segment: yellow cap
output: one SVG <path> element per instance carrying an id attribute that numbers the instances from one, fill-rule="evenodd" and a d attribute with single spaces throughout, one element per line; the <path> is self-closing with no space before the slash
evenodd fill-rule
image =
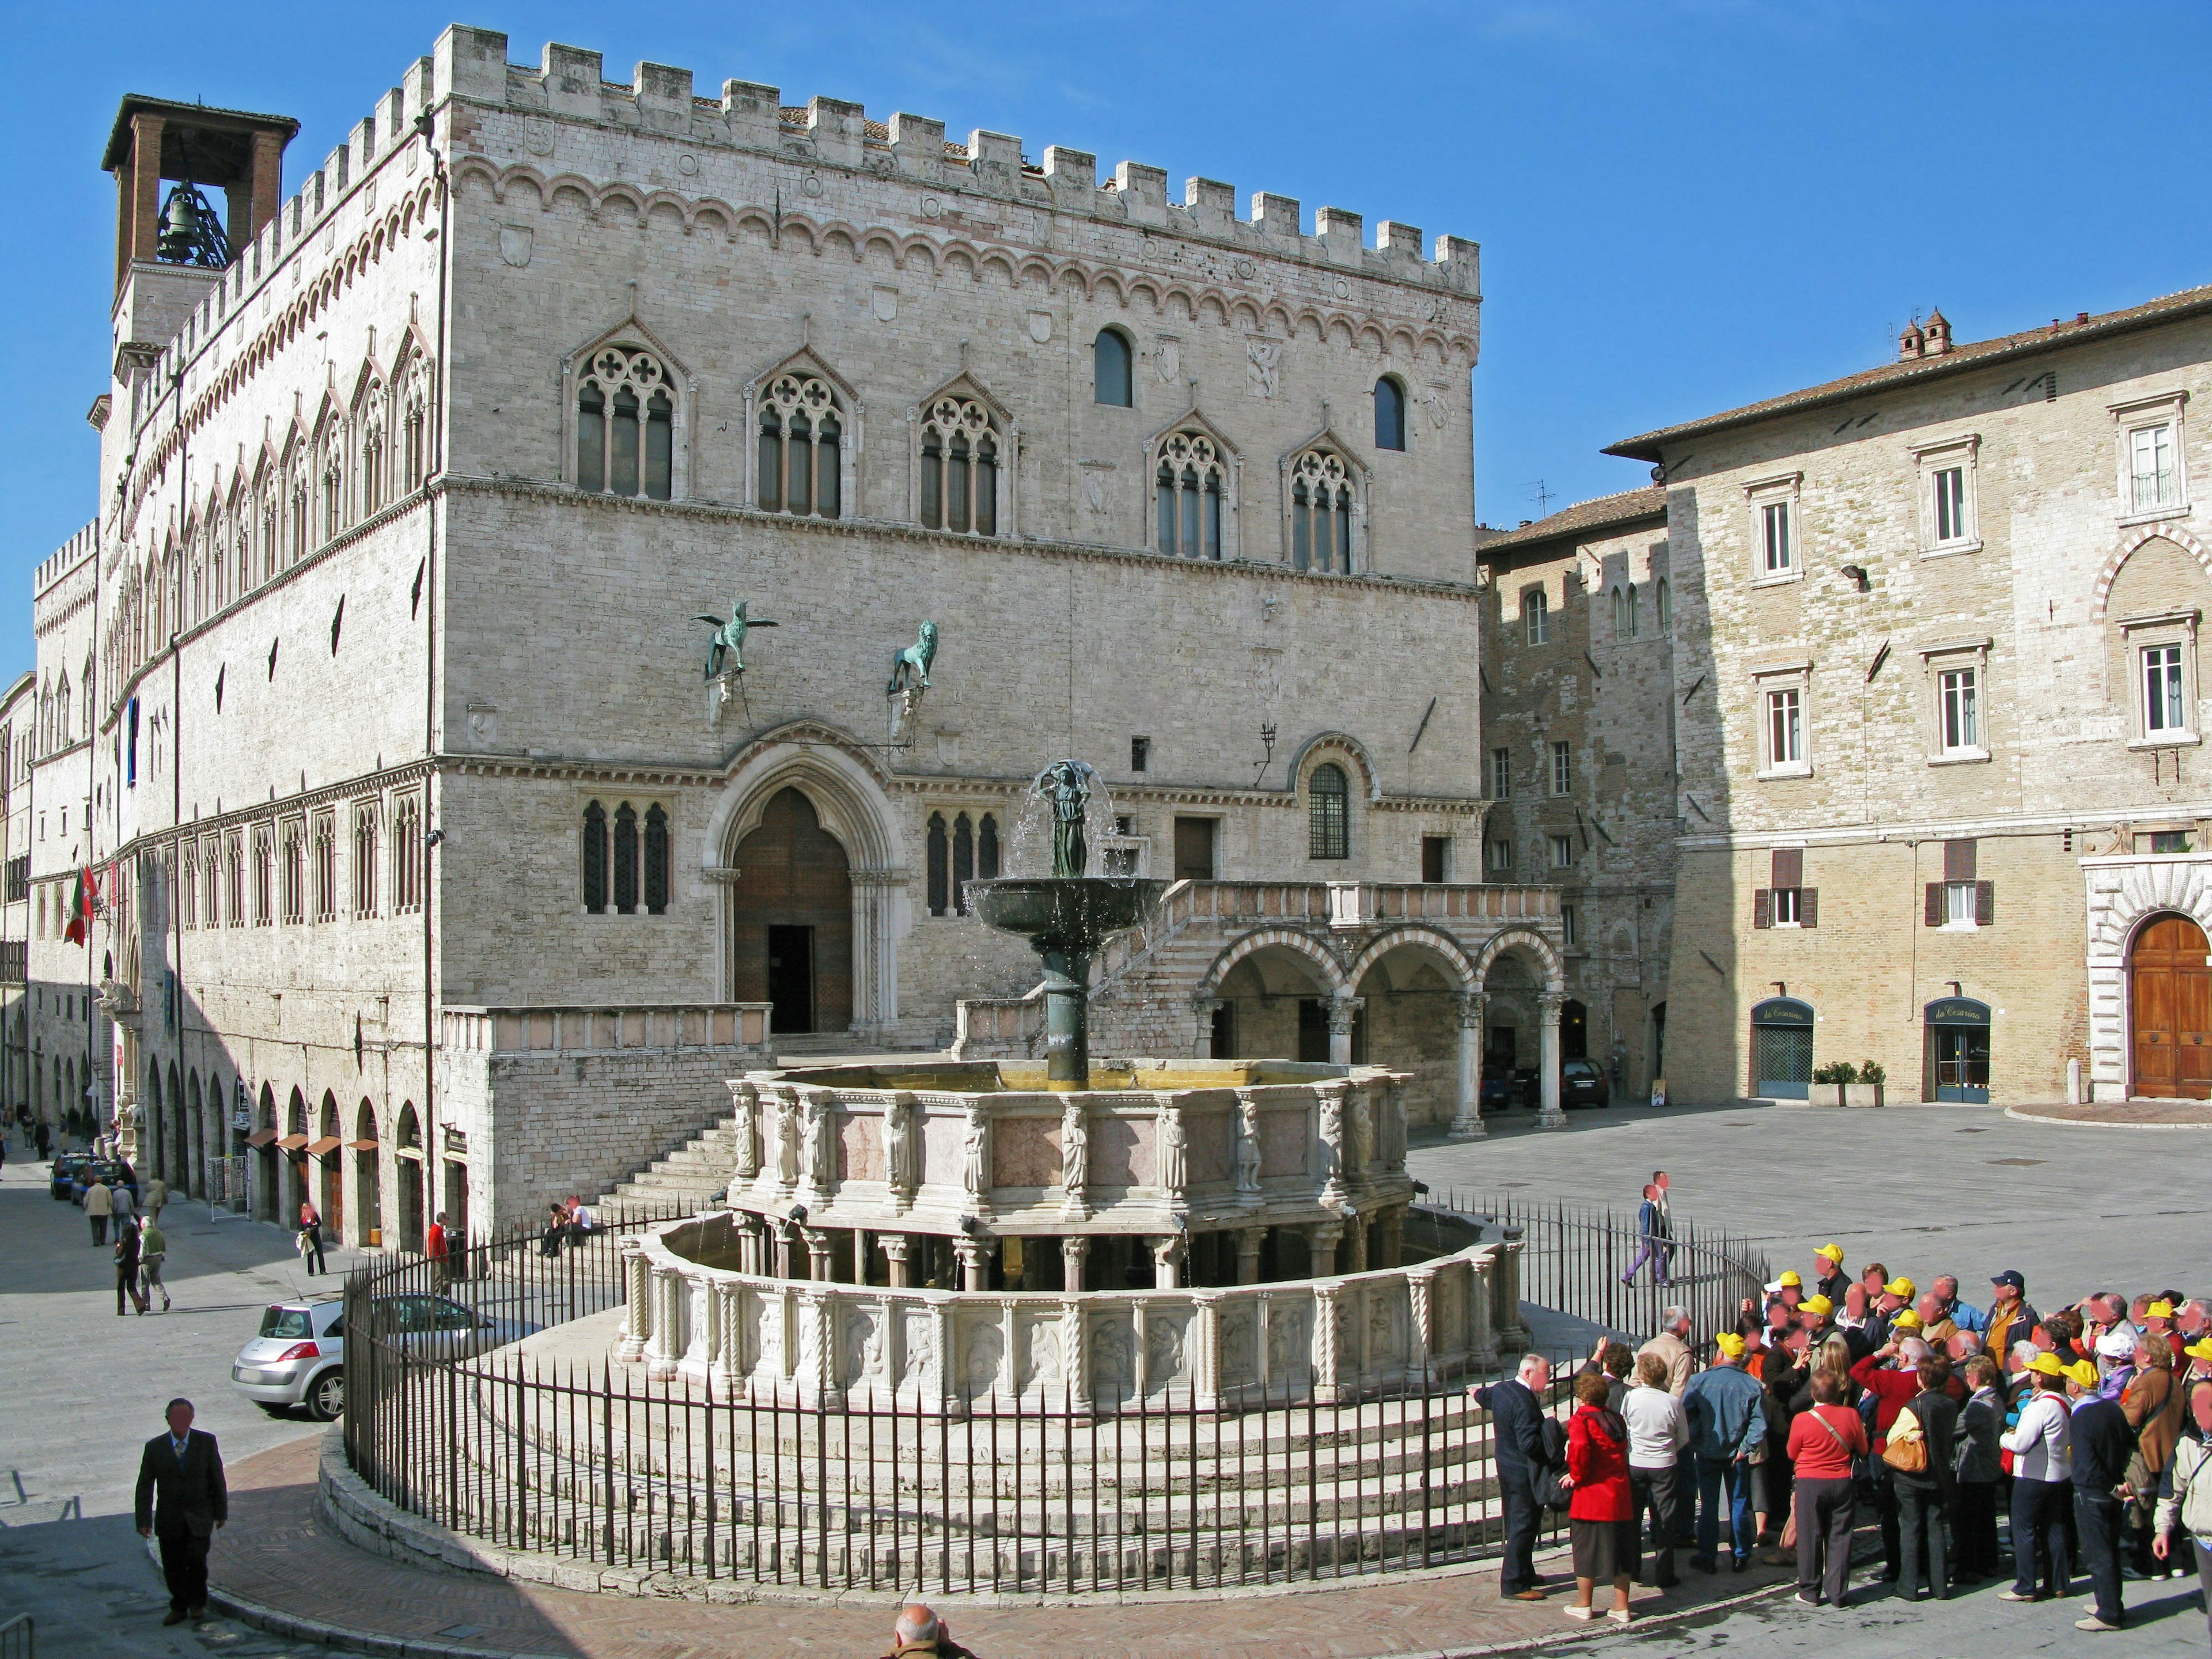
<path id="1" fill-rule="evenodd" d="M 1913 1281 L 1906 1278 L 1899 1277 L 1890 1279 L 1884 1286 L 1884 1291 L 1888 1294 L 1909 1299 L 1917 1295 L 1917 1288 Z"/>
<path id="2" fill-rule="evenodd" d="M 1785 1270 L 1780 1276 L 1778 1282 L 1780 1286 L 1785 1288 L 1796 1287 L 1802 1288 L 1802 1281 L 1798 1273 L 1794 1270 Z"/>
<path id="3" fill-rule="evenodd" d="M 2039 1352 L 2028 1361 L 2026 1368 L 2028 1371 L 2056 1376 L 2066 1375 L 2066 1367 L 2053 1352 Z"/>
<path id="4" fill-rule="evenodd" d="M 1844 1259 L 1844 1252 L 1839 1245 L 1831 1243 L 1817 1249 L 1814 1253 L 1817 1256 L 1829 1261 L 1833 1264 L 1840 1266 Z"/>
<path id="5" fill-rule="evenodd" d="M 2095 1363 L 2082 1358 L 2063 1368 L 2065 1375 L 2085 1389 L 2094 1389 L 2100 1383 L 2101 1377 Z"/>
<path id="6" fill-rule="evenodd" d="M 1897 1314 L 1891 1322 L 1891 1329 L 1898 1331 L 1920 1331 L 1923 1328 L 1923 1322 L 1917 1314 L 1911 1310 L 1905 1310 Z"/>
<path id="7" fill-rule="evenodd" d="M 2172 1302 L 2162 1299 L 2151 1303 L 2146 1310 L 2146 1317 L 2152 1317 L 2171 1319 L 2175 1311 Z"/>
<path id="8" fill-rule="evenodd" d="M 1801 1305 L 1804 1310 L 1820 1316 L 1826 1316 L 1833 1311 L 1833 1302 L 1823 1294 L 1816 1293 L 1804 1298 Z"/>
<path id="9" fill-rule="evenodd" d="M 1721 1352 L 1730 1358 L 1741 1358 L 1746 1352 L 1747 1345 L 1742 1337 L 1732 1332 L 1724 1332 L 1717 1334 L 1715 1340 Z"/>
<path id="10" fill-rule="evenodd" d="M 2189 1357 L 2212 1364 L 2212 1336 L 2208 1336 L 2185 1346 L 2183 1352 Z"/>

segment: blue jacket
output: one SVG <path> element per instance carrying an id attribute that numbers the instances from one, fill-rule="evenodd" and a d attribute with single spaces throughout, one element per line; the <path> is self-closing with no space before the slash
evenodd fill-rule
<path id="1" fill-rule="evenodd" d="M 1738 1364 L 1713 1365 L 1693 1376 L 1686 1390 L 1683 1401 L 1690 1428 L 1690 1446 L 1698 1457 L 1729 1461 L 1747 1454 L 1766 1436 L 1762 1386 Z"/>
<path id="2" fill-rule="evenodd" d="M 1642 1200 L 1639 1208 L 1638 1224 L 1640 1237 L 1646 1238 L 1667 1239 L 1671 1237 L 1671 1229 L 1663 1212 L 1656 1202 L 1648 1199 Z"/>
<path id="3" fill-rule="evenodd" d="M 1986 1334 L 1989 1324 L 1989 1316 L 1987 1311 L 1954 1299 L 1948 1310 L 1948 1316 L 1959 1329 L 1978 1334 Z"/>

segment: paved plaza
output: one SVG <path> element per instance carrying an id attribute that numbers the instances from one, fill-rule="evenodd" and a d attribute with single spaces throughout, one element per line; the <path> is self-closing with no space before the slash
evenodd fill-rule
<path id="1" fill-rule="evenodd" d="M 217 1550 L 217 1577 L 309 1620 L 411 1638 L 414 1651 L 520 1652 L 586 1659 L 666 1659 L 761 1650 L 864 1658 L 884 1648 L 879 1609 L 721 1606 L 571 1595 L 477 1578 L 432 1577 L 353 1553 L 327 1536 L 310 1511 L 316 1425 L 270 1420 L 228 1388 L 228 1364 L 267 1300 L 307 1288 L 288 1235 L 183 1203 L 167 1212 L 175 1313 L 116 1319 L 111 1275 L 78 1211 L 46 1198 L 43 1170 L 11 1164 L 0 1187 L 0 1606 L 34 1613 L 42 1656 L 307 1655 L 331 1650 L 221 1620 L 203 1630 L 161 1628 L 159 1577 L 128 1526 L 136 1455 L 170 1394 L 191 1394 L 239 1476 L 238 1516 Z M 1483 1144 L 1416 1146 L 1411 1167 L 1435 1188 L 1626 1206 L 1653 1167 L 1669 1170 L 1681 1212 L 1748 1236 L 1778 1262 L 1802 1264 L 1826 1239 L 1921 1279 L 1953 1268 L 1967 1282 L 2012 1266 L 2057 1300 L 2102 1285 L 2202 1285 L 2212 1224 L 2200 1200 L 2206 1154 L 2197 1133 L 2022 1122 L 1989 1108 L 1913 1108 L 1854 1112 L 1774 1108 L 1576 1112 L 1566 1133 L 1538 1133 L 1527 1114 L 1508 1116 Z M 1217 1659 L 1291 1649 L 1344 1656 L 1470 1653 L 1546 1639 L 1576 1652 L 1703 1653 L 1729 1648 L 1876 1659 L 1915 1645 L 1966 1659 L 2086 1650 L 2072 1604 L 2013 1607 L 1985 1585 L 1948 1604 L 1910 1608 L 1875 1594 L 1840 1614 L 1770 1600 L 1599 1637 L 1568 1626 L 1555 1607 L 1499 1609 L 1492 1573 L 1478 1571 L 1313 1595 L 1163 1602 L 1133 1609 L 971 1608 L 951 1616 L 984 1659 L 1028 1653 Z M 2191 1583 L 2130 1584 L 2139 1624 L 2095 1645 L 2117 1656 L 2203 1655 L 2207 1635 Z M 1699 1599 L 1736 1595 L 1758 1581 L 1701 1581 L 1686 1583 Z"/>

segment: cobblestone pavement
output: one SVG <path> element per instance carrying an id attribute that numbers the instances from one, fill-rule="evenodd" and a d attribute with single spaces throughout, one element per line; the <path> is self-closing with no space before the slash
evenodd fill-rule
<path id="1" fill-rule="evenodd" d="M 231 1389 L 228 1366 L 268 1302 L 311 1286 L 289 1233 L 179 1200 L 163 1212 L 172 1313 L 115 1317 L 112 1267 L 106 1249 L 94 1249 L 81 1211 L 47 1197 L 46 1166 L 11 1160 L 0 1176 L 0 1612 L 33 1614 L 40 1659 L 214 1654 L 263 1656 L 329 1652 L 313 1644 L 279 1640 L 223 1620 L 200 1632 L 161 1626 L 167 1594 L 129 1520 L 140 1446 L 161 1429 L 161 1406 L 176 1394 L 194 1399 L 200 1426 L 217 1435 L 229 1462 L 294 1439 L 312 1445 L 319 1426 L 303 1417 L 274 1420 Z M 337 1270 L 360 1258 L 331 1251 L 331 1274 L 311 1281 L 316 1289 L 337 1287 Z"/>
<path id="2" fill-rule="evenodd" d="M 1506 1113 L 1483 1142 L 1418 1143 L 1408 1156 L 1412 1173 L 1436 1188 L 1540 1202 L 1610 1206 L 1632 1223 L 1642 1186 L 1657 1168 L 1668 1170 L 1676 1212 L 1750 1237 L 1780 1268 L 1811 1269 L 1813 1249 L 1832 1239 L 1846 1249 L 1848 1271 L 1875 1259 L 1926 1285 L 1937 1273 L 1956 1272 L 1966 1300 L 1986 1304 L 1990 1274 L 2014 1267 L 2026 1277 L 2031 1302 L 2047 1307 L 2102 1288 L 2212 1290 L 2212 1207 L 2203 1200 L 2209 1148 L 2188 1134 L 2021 1121 L 1991 1106 L 1917 1106 L 1865 1109 L 1794 1107 L 1617 1108 L 1570 1112 L 1565 1131 L 1537 1131 L 1530 1112 Z"/>
<path id="3" fill-rule="evenodd" d="M 170 1393 L 191 1393 L 223 1443 L 240 1490 L 235 1521 L 217 1545 L 218 1581 L 313 1619 L 483 1651 L 656 1659 L 760 1651 L 864 1656 L 884 1650 L 879 1607 L 708 1605 L 584 1595 L 470 1577 L 417 1573 L 352 1551 L 325 1535 L 311 1514 L 314 1425 L 269 1420 L 228 1389 L 228 1362 L 265 1300 L 307 1285 L 285 1234 L 178 1205 L 168 1214 L 178 1312 L 115 1321 L 111 1277 L 76 1210 L 46 1199 L 42 1170 L 15 1167 L 0 1180 L 0 1607 L 38 1615 L 41 1656 L 305 1655 L 331 1650 L 221 1620 L 204 1630 L 161 1628 L 159 1577 L 127 1525 L 135 1455 Z M 1959 1107 L 1855 1112 L 1772 1108 L 1577 1112 L 1562 1134 L 1508 1118 L 1486 1143 L 1416 1147 L 1413 1167 L 1431 1184 L 1577 1203 L 1626 1204 L 1653 1167 L 1668 1168 L 1682 1212 L 1751 1234 L 1780 1261 L 1800 1263 L 1826 1237 L 1921 1278 L 1954 1266 L 1968 1279 L 2008 1266 L 2058 1291 L 2166 1279 L 2193 1287 L 2212 1242 L 2212 1214 L 2186 1196 L 2201 1189 L 2201 1153 L 2186 1137 L 2020 1122 L 1993 1109 Z M 963 1638 L 989 1659 L 1034 1653 L 1235 1659 L 1287 1650 L 1334 1655 L 1453 1654 L 1547 1637 L 1577 1653 L 1702 1654 L 1752 1644 L 1763 1655 L 1883 1659 L 1911 1646 L 1967 1659 L 2060 1651 L 2165 1656 L 2205 1653 L 2205 1626 L 2191 1584 L 2130 1584 L 2136 1619 L 2126 1632 L 2084 1645 L 2075 1601 L 2015 1607 L 1984 1586 L 1945 1604 L 1907 1607 L 1871 1584 L 1842 1613 L 1771 1601 L 1615 1633 L 1567 1626 L 1556 1607 L 1500 1608 L 1486 1571 L 1417 1579 L 1393 1578 L 1327 1592 L 1091 1608 L 949 1607 Z M 1689 1590 L 1731 1595 L 1747 1581 L 1692 1579 Z"/>

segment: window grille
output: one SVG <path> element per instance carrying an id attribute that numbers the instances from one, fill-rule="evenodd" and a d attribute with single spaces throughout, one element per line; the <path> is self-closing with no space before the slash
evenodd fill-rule
<path id="1" fill-rule="evenodd" d="M 1349 781 L 1344 769 L 1334 763 L 1323 763 L 1314 769 L 1308 784 L 1310 811 L 1310 858 L 1339 860 L 1348 858 Z"/>

